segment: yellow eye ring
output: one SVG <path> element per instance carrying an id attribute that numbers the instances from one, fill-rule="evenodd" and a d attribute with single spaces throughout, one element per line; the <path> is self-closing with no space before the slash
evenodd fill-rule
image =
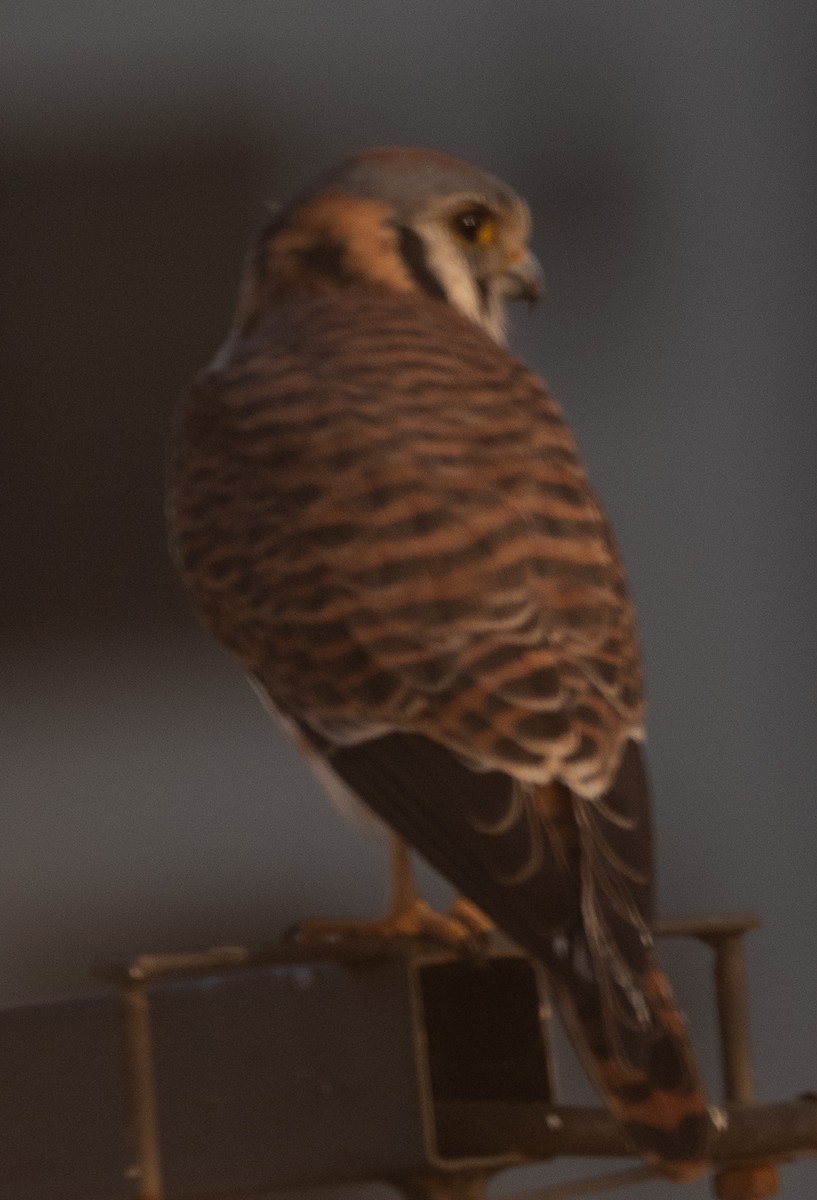
<path id="1" fill-rule="evenodd" d="M 490 244 L 495 240 L 497 232 L 497 219 L 487 208 L 475 206 L 463 210 L 454 215 L 452 222 L 455 231 L 462 239 L 471 244 L 484 246 Z"/>

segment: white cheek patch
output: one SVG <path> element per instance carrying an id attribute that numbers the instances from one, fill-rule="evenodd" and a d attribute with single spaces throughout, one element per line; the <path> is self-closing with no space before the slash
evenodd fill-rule
<path id="1" fill-rule="evenodd" d="M 450 304 L 486 331 L 495 340 L 501 344 L 505 342 L 504 307 L 501 297 L 492 290 L 485 296 L 474 276 L 468 259 L 458 248 L 448 233 L 436 223 L 429 222 L 417 225 L 417 231 L 422 240 L 428 266 L 442 288 Z"/>

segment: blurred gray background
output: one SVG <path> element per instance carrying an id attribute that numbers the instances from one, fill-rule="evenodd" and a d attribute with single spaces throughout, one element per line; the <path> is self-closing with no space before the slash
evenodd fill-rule
<path id="1" fill-rule="evenodd" d="M 166 557 L 162 510 L 163 457 L 170 411 L 187 380 L 211 355 L 228 327 L 243 251 L 266 210 L 336 157 L 378 143 L 429 144 L 472 159 L 505 178 L 530 199 L 549 295 L 534 314 L 516 313 L 512 346 L 549 380 L 565 407 L 616 527 L 640 613 L 650 699 L 649 746 L 655 794 L 662 912 L 758 910 L 765 925 L 748 943 L 758 1090 L 768 1100 L 817 1089 L 815 918 L 817 914 L 817 649 L 815 337 L 816 9 L 810 2 L 603 0 L 280 0 L 276 3 L 63 3 L 0 4 L 0 227 L 2 231 L 2 713 L 0 999 L 9 1004 L 85 991 L 91 963 L 141 952 L 271 938 L 306 914 L 372 914 L 381 904 L 385 875 L 383 848 L 344 823 L 263 712 L 237 669 L 195 628 Z M 671 945 L 664 954 L 718 1097 L 708 951 Z M 787 1168 L 783 1196 L 805 1200 L 817 1182 L 813 1165 Z M 499 1189 L 570 1175 L 575 1163 L 506 1177 Z M 656 1183 L 638 1193 L 660 1198 L 681 1193 Z M 446 894 L 426 871 L 431 896 Z"/>

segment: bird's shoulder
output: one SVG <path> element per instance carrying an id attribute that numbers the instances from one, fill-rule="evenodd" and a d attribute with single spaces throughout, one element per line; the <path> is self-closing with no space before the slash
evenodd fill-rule
<path id="1" fill-rule="evenodd" d="M 464 391 L 492 388 L 517 400 L 535 400 L 547 408 L 558 409 L 543 380 L 507 348 L 443 300 L 417 292 L 397 292 L 379 283 L 363 283 L 351 288 L 295 289 L 282 293 L 249 331 L 230 337 L 211 364 L 197 377 L 192 390 L 208 389 L 229 397 L 249 369 L 266 375 L 269 383 L 296 373 L 308 379 L 316 388 L 355 391 L 388 389 L 396 395 L 404 388 L 432 388 L 436 382 L 453 381 Z M 419 380 L 412 380 L 410 370 L 423 373 Z"/>

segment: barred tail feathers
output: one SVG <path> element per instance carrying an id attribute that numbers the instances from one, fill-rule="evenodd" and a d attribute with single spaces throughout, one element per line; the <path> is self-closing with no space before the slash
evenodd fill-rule
<path id="1" fill-rule="evenodd" d="M 687 1034 L 686 1023 L 674 999 L 668 980 L 654 959 L 650 958 L 642 986 L 648 1012 L 649 1027 L 641 1033 L 640 1055 L 631 1053 L 624 1063 L 611 1047 L 611 1014 L 603 1009 L 602 989 L 592 980 L 580 976 L 548 956 L 546 966 L 555 1002 L 579 1058 L 613 1116 L 620 1122 L 639 1155 L 672 1178 L 682 1182 L 699 1177 L 707 1168 L 707 1146 L 710 1124 L 707 1100 Z M 631 1029 L 625 1031 L 632 1052 L 634 1040 Z"/>
<path id="2" fill-rule="evenodd" d="M 562 785 L 521 784 L 500 772 L 474 772 L 441 745 L 419 735 L 393 733 L 356 745 L 331 750 L 326 763 L 346 785 L 544 967 L 557 1007 L 581 1062 L 614 1116 L 621 1122 L 639 1154 L 673 1178 L 691 1179 L 704 1171 L 710 1117 L 682 1016 L 653 954 L 649 928 L 652 917 L 651 852 L 646 785 L 638 747 L 628 742 L 614 785 L 598 800 L 582 800 Z"/>

